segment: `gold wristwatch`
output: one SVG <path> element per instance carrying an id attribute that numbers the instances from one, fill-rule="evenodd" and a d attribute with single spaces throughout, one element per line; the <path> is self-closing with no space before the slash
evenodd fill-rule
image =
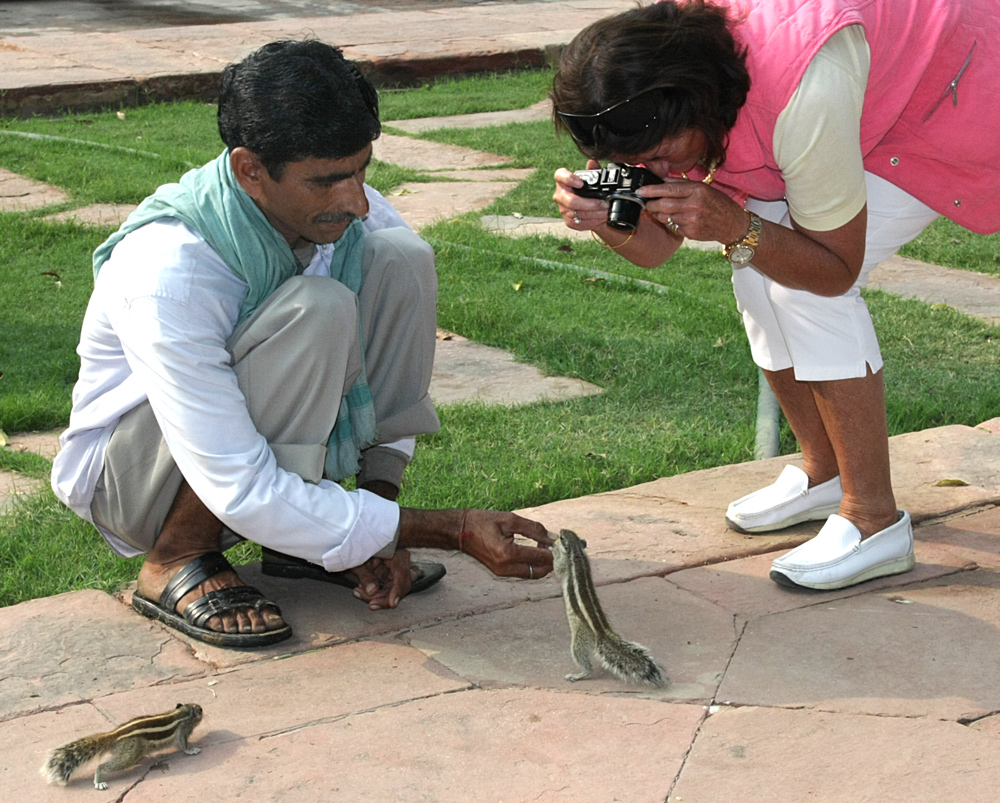
<path id="1" fill-rule="evenodd" d="M 722 251 L 725 258 L 733 264 L 739 266 L 747 265 L 753 258 L 758 245 L 762 226 L 762 219 L 753 212 L 748 212 L 750 219 L 750 224 L 748 232 L 740 241 L 724 246 Z"/>

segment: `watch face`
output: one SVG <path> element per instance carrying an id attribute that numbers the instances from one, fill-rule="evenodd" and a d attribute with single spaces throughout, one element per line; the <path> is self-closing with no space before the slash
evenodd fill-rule
<path id="1" fill-rule="evenodd" d="M 754 256 L 755 250 L 749 246 L 744 244 L 740 244 L 734 247 L 730 255 L 730 262 L 741 265 L 748 263 Z"/>

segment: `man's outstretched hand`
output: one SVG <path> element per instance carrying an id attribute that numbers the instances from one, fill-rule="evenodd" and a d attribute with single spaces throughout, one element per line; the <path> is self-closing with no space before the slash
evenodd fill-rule
<path id="1" fill-rule="evenodd" d="M 498 576 L 538 579 L 552 572 L 553 559 L 549 548 L 554 542 L 543 525 L 513 513 L 479 510 L 467 510 L 464 515 L 464 527 L 460 534 L 460 551 L 472 556 Z M 514 535 L 520 535 L 535 542 L 541 546 L 531 546 L 515 542 Z"/>
<path id="2" fill-rule="evenodd" d="M 542 524 L 510 512 L 467 509 L 434 511 L 400 508 L 400 535 L 395 556 L 386 559 L 374 557 L 352 570 L 360 582 L 354 593 L 372 609 L 395 608 L 411 588 L 411 562 L 409 548 L 421 548 L 459 550 L 479 561 L 497 576 L 539 579 L 552 572 L 553 559 L 549 548 L 554 542 Z M 527 545 L 514 540 L 517 535 L 535 542 L 538 546 Z"/>

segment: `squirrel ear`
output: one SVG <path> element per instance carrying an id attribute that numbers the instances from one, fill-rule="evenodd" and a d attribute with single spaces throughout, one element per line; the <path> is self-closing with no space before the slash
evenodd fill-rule
<path id="1" fill-rule="evenodd" d="M 587 547 L 587 543 L 584 539 L 580 539 L 581 547 L 584 549 L 588 548 Z"/>
<path id="2" fill-rule="evenodd" d="M 179 708 L 183 707 L 183 704 L 178 703 L 175 708 Z"/>

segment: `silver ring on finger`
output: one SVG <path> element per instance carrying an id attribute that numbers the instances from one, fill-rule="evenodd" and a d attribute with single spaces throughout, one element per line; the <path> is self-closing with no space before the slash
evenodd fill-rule
<path id="1" fill-rule="evenodd" d="M 666 225 L 669 230 L 674 234 L 679 234 L 679 224 L 676 223 L 671 216 L 668 216 Z"/>
<path id="2" fill-rule="evenodd" d="M 534 574 L 533 567 L 530 563 L 528 567 L 529 569 L 529 579 L 534 579 Z"/>
<path id="3" fill-rule="evenodd" d="M 574 211 L 573 218 L 573 222 L 578 225 L 582 223 L 582 221 L 576 211 Z"/>

